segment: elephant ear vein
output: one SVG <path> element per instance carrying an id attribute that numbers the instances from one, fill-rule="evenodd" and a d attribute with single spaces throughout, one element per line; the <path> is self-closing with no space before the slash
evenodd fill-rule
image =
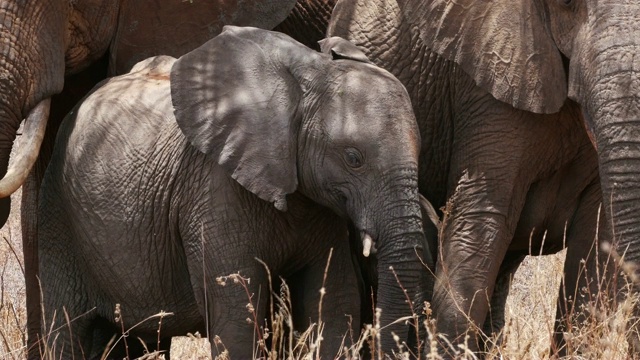
<path id="1" fill-rule="evenodd" d="M 294 77 L 292 69 L 295 64 L 311 59 L 315 52 L 285 35 L 253 28 L 226 26 L 220 35 L 177 60 L 171 70 L 171 93 L 175 116 L 180 129 L 192 145 L 200 151 L 211 156 L 223 167 L 228 174 L 246 189 L 266 201 L 272 202 L 280 210 L 286 210 L 286 195 L 294 192 L 297 187 L 296 151 L 297 147 L 297 121 L 296 114 L 302 94 L 298 79 Z"/>

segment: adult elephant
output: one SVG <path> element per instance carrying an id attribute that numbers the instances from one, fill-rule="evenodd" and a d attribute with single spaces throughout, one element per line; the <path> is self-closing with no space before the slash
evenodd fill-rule
<path id="1" fill-rule="evenodd" d="M 29 349 L 35 354 L 39 353 L 35 345 L 41 317 L 37 276 L 36 215 L 38 191 L 43 174 L 49 160 L 58 126 L 65 114 L 99 81 L 108 76 L 126 72 L 138 61 L 152 55 L 167 54 L 179 56 L 195 48 L 219 33 L 225 24 L 247 25 L 270 29 L 279 24 L 300 41 L 311 44 L 321 38 L 334 0 L 277 1 L 265 0 L 251 2 L 210 0 L 161 2 L 147 1 L 115 1 L 83 0 L 70 2 L 58 0 L 34 1 L 1 0 L 0 5 L 0 58 L 0 68 L 3 74 L 0 85 L 0 176 L 5 176 L 0 182 L 0 224 L 5 224 L 10 208 L 10 194 L 24 183 L 22 194 L 22 234 L 26 284 Z M 11 169 L 7 169 L 10 151 L 20 123 L 26 117 L 23 146 L 18 150 Z M 308 23 L 314 30 L 302 32 Z M 293 8 L 295 16 L 287 17 Z"/>
<path id="2" fill-rule="evenodd" d="M 638 113 L 633 73 L 626 70 L 632 63 L 631 49 L 636 36 L 611 38 L 611 29 L 625 27 L 625 32 L 636 31 L 634 6 L 620 7 L 622 3 L 550 1 L 544 4 L 537 1 L 458 1 L 378 0 L 370 1 L 338 1 L 327 34 L 345 37 L 361 48 L 378 65 L 390 71 L 403 82 L 411 96 L 422 137 L 419 183 L 420 191 L 438 208 L 446 205 L 433 299 L 438 329 L 456 342 L 464 342 L 464 335 L 499 321 L 506 291 L 493 292 L 496 282 L 503 283 L 529 251 L 547 253 L 569 246 L 565 268 L 565 286 L 572 296 L 576 288 L 588 287 L 594 294 L 598 289 L 598 282 L 577 275 L 581 259 L 585 259 L 592 275 L 599 264 L 593 251 L 599 205 L 603 195 L 613 203 L 604 209 L 621 239 L 618 249 L 627 250 L 627 258 L 635 259 L 637 248 L 632 245 L 634 201 L 637 180 L 621 182 L 633 175 L 634 126 L 630 119 Z M 595 132 L 599 153 L 594 149 L 584 129 L 582 113 Z M 612 240 L 608 221 L 600 221 L 598 242 Z M 612 193 L 612 180 L 628 191 Z M 573 308 L 559 306 L 559 319 Z M 498 304 L 497 314 L 490 313 L 489 303 Z M 575 306 L 588 297 L 580 297 L 568 305 Z M 603 58 L 626 60 L 614 65 Z M 570 85 L 572 100 L 567 98 L 567 79 Z M 477 350 L 479 346 L 474 340 L 468 345 Z M 556 324 L 561 338 L 562 320 Z M 563 63 L 563 56 L 577 55 Z M 596 14 L 602 21 L 589 20 Z M 614 17 L 613 13 L 632 15 Z M 604 160 L 612 155 L 617 161 Z"/>
<path id="3" fill-rule="evenodd" d="M 262 258 L 274 278 L 297 274 L 305 298 L 293 306 L 303 306 L 302 323 L 318 318 L 319 288 L 327 287 L 322 316 L 324 323 L 323 358 L 336 355 L 348 325 L 345 314 L 353 314 L 356 325 L 360 310 L 358 284 L 353 267 L 346 218 L 352 222 L 360 235 L 366 257 L 376 247 L 378 263 L 378 306 L 382 309 L 383 347 L 391 349 L 395 343 L 389 333 L 408 333 L 406 325 L 390 323 L 412 313 L 406 298 L 420 294 L 421 265 L 416 256 L 424 241 L 417 184 L 419 133 L 406 89 L 391 74 L 371 64 L 362 54 L 342 56 L 320 54 L 282 34 L 258 29 L 228 27 L 217 37 L 179 59 L 163 56 L 144 60 L 128 74 L 107 80 L 70 114 L 62 126 L 41 190 L 39 239 L 45 309 L 63 319 L 62 307 L 74 320 L 56 341 L 67 359 L 80 344 L 88 356 L 104 350 L 91 345 L 108 338 L 120 328 L 112 322 L 114 304 L 121 303 L 124 324 L 135 324 L 160 309 L 169 309 L 177 315 L 162 322 L 164 337 L 205 328 L 215 350 L 214 335 L 219 335 L 233 358 L 251 358 L 256 325 L 247 323 L 247 292 L 239 286 L 218 286 L 215 278 L 238 272 L 252 280 L 246 285 L 256 307 L 256 321 L 267 318 L 268 276 L 254 257 Z M 136 335 L 154 341 L 158 337 L 156 324 L 143 324 L 135 329 Z M 335 256 L 325 275 L 328 249 L 334 248 Z"/>

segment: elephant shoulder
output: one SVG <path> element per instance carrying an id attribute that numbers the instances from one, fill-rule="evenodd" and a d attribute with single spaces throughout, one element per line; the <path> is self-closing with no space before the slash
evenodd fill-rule
<path id="1" fill-rule="evenodd" d="M 125 127 L 128 122 L 136 122 L 143 119 L 149 122 L 155 122 L 164 118 L 166 114 L 171 114 L 171 103 L 170 98 L 169 75 L 172 66 L 176 59 L 168 56 L 155 56 L 137 63 L 129 73 L 111 78 L 99 86 L 84 102 L 78 110 L 78 117 L 92 119 L 91 122 L 98 120 L 102 122 L 117 122 Z"/>
<path id="2" fill-rule="evenodd" d="M 145 60 L 136 65 L 135 71 L 109 79 L 100 85 L 69 115 L 62 128 L 69 148 L 79 148 L 90 147 L 99 157 L 105 153 L 112 154 L 115 150 L 133 146 L 138 150 L 146 149 L 150 152 L 155 140 L 167 127 L 176 122 L 173 116 L 169 82 L 169 71 L 175 58 L 160 56 Z"/>

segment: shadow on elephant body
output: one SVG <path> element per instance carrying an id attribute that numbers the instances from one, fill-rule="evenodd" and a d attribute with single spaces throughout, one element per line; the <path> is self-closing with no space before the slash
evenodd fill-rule
<path id="1" fill-rule="evenodd" d="M 329 249 L 333 247 L 333 258 L 328 271 L 322 318 L 325 323 L 324 357 L 336 354 L 348 323 L 344 314 L 351 314 L 357 325 L 361 304 L 345 220 L 353 222 L 363 240 L 374 241 L 378 252 L 378 299 L 385 325 L 408 314 L 408 310 L 395 305 L 405 302 L 405 294 L 395 286 L 397 277 L 411 295 L 419 293 L 421 266 L 414 253 L 422 252 L 423 234 L 417 187 L 418 130 L 405 89 L 390 73 L 361 61 L 316 53 L 284 35 L 251 28 L 227 27 L 221 35 L 181 58 L 156 57 L 137 64 L 130 74 L 107 80 L 70 114 L 61 128 L 53 158 L 45 176 L 40 198 L 39 239 L 45 305 L 48 313 L 65 305 L 72 317 L 97 305 L 96 316 L 110 318 L 115 303 L 121 303 L 126 324 L 133 324 L 160 309 L 177 313 L 162 324 L 166 336 L 188 331 L 205 320 L 214 352 L 213 335 L 219 335 L 232 356 L 250 357 L 257 324 L 246 324 L 248 294 L 252 294 L 257 322 L 266 318 L 266 273 L 255 257 L 267 263 L 273 276 L 302 278 L 305 323 L 318 321 L 317 307 Z M 75 322 L 73 335 L 87 347 L 91 318 Z M 246 290 L 224 278 L 237 272 L 251 279 Z M 155 327 L 147 324 L 136 328 L 141 335 L 155 334 Z M 400 323 L 387 327 L 398 335 L 409 331 Z M 76 291 L 66 293 L 61 278 L 69 279 Z M 68 333 L 62 332 L 61 341 L 68 343 Z M 385 344 L 394 344 L 388 333 Z"/>
<path id="2" fill-rule="evenodd" d="M 349 39 L 376 64 L 392 72 L 407 87 L 422 136 L 419 171 L 419 190 L 437 207 L 446 207 L 439 246 L 433 305 L 439 331 L 446 333 L 454 344 L 465 342 L 465 335 L 483 328 L 497 330 L 486 323 L 498 320 L 488 306 L 506 297 L 509 275 L 528 251 L 547 253 L 568 247 L 564 273 L 571 282 L 565 285 L 572 289 L 586 287 L 593 293 L 594 279 L 574 276 L 582 270 L 577 264 L 584 258 L 591 274 L 613 274 L 587 249 L 612 240 L 612 229 L 598 226 L 599 203 L 610 198 L 614 207 L 624 197 L 635 205 L 637 182 L 629 176 L 636 157 L 612 150 L 635 150 L 633 135 L 634 118 L 614 124 L 615 117 L 602 116 L 599 125 L 591 105 L 601 102 L 603 96 L 618 94 L 629 87 L 618 86 L 621 79 L 635 79 L 630 72 L 621 71 L 624 76 L 606 79 L 611 62 L 602 61 L 597 65 L 603 72 L 592 72 L 585 68 L 584 57 L 599 54 L 593 47 L 606 48 L 610 40 L 631 43 L 638 37 L 607 37 L 605 31 L 589 32 L 603 24 L 619 25 L 623 23 L 635 31 L 638 23 L 634 15 L 621 20 L 614 17 L 621 3 L 586 1 L 563 2 L 521 1 L 462 2 L 409 0 L 337 1 L 327 33 Z M 607 194 L 611 176 L 603 175 L 602 159 L 614 153 L 620 156 L 605 164 L 624 180 L 624 188 L 635 187 L 627 193 L 618 192 L 618 198 Z M 624 108 L 637 119 L 637 95 L 627 93 L 618 99 L 610 99 L 610 113 L 620 114 Z M 601 84 L 598 80 L 609 80 L 615 91 L 596 91 L 586 94 L 584 85 Z M 630 220 L 621 227 L 628 233 L 637 233 L 632 216 L 638 212 L 625 209 L 621 218 Z M 614 46 L 608 50 L 626 59 L 632 46 Z M 585 121 L 591 127 L 599 144 L 596 152 L 585 130 Z M 600 142 L 624 140 L 603 152 Z M 628 240 L 630 258 L 636 257 L 636 246 Z M 597 124 L 604 130 L 609 124 L 616 131 L 598 134 Z M 590 21 L 589 16 L 600 12 L 604 21 Z M 469 344 L 472 350 L 479 350 L 483 345 L 473 340 Z M 611 224 L 610 207 L 605 208 L 607 226 Z M 571 305 L 576 309 L 585 298 L 579 298 Z M 584 41 L 586 35 L 593 36 L 593 42 Z M 623 61 L 621 67 L 630 67 L 630 61 Z M 637 5 L 625 2 L 631 10 Z M 502 289 L 493 295 L 496 286 Z"/>

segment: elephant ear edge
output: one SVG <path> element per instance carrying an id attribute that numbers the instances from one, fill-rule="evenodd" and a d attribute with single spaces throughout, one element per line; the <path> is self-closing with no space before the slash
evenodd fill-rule
<path id="1" fill-rule="evenodd" d="M 225 26 L 223 32 L 197 49 L 177 59 L 171 70 L 171 93 L 175 116 L 180 129 L 191 144 L 200 151 L 211 156 L 243 187 L 282 211 L 286 210 L 286 195 L 294 192 L 297 187 L 297 124 L 295 119 L 302 92 L 299 84 L 283 62 L 292 60 L 290 55 L 303 46 L 287 36 L 259 29 Z"/>
<path id="2" fill-rule="evenodd" d="M 477 85 L 491 93 L 496 99 L 510 104 L 519 109 L 540 113 L 556 113 L 567 99 L 567 79 L 561 55 L 544 22 L 544 11 L 537 2 L 532 0 L 498 1 L 459 0 L 455 1 L 437 0 L 419 7 L 409 7 L 410 0 L 399 0 L 405 18 L 420 29 L 420 37 L 426 46 L 445 58 L 456 63 L 473 78 Z"/>
<path id="3" fill-rule="evenodd" d="M 347 40 L 340 37 L 334 36 L 318 41 L 322 53 L 331 55 L 333 60 L 346 59 L 372 64 L 368 57 L 359 49 L 354 44 Z"/>

